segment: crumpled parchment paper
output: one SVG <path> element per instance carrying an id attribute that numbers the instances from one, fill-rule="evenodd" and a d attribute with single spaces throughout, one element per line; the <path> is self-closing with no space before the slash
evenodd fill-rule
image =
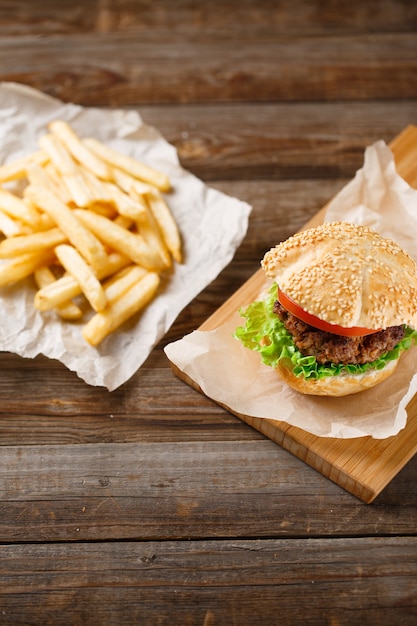
<path id="1" fill-rule="evenodd" d="M 54 119 L 67 120 L 81 137 L 91 136 L 168 174 L 173 188 L 165 197 L 177 221 L 183 240 L 184 264 L 177 264 L 155 300 L 149 305 L 141 316 L 136 317 L 106 339 L 96 348 L 89 346 L 81 336 L 81 324 L 62 322 L 53 312 L 40 314 L 33 306 L 35 288 L 30 278 L 23 284 L 0 289 L 0 299 L 2 310 L 0 329 L 0 350 L 12 352 L 30 359 L 40 354 L 60 361 L 90 385 L 101 386 L 114 390 L 130 378 L 144 362 L 157 342 L 162 338 L 183 308 L 227 266 L 246 233 L 251 207 L 246 203 L 211 188 L 181 167 L 175 148 L 162 137 L 158 130 L 145 124 L 139 114 L 132 110 L 86 108 L 70 103 L 64 103 L 26 86 L 13 83 L 1 83 L 0 88 L 0 163 L 6 163 L 37 150 L 37 138 L 46 132 L 46 125 Z"/>
<path id="2" fill-rule="evenodd" d="M 339 398 L 305 396 L 293 390 L 280 380 L 274 370 L 262 364 L 258 354 L 243 347 L 232 335 L 235 329 L 244 322 L 237 311 L 233 318 L 215 330 L 207 332 L 195 331 L 182 339 L 166 346 L 165 351 L 171 361 L 200 385 L 205 394 L 238 414 L 254 417 L 280 420 L 318 436 L 349 438 L 365 436 L 381 439 L 396 435 L 407 424 L 406 406 L 417 391 L 417 346 L 404 353 L 394 374 L 380 385 L 361 393 Z M 417 260 L 417 191 L 410 187 L 397 173 L 392 152 L 382 140 L 366 148 L 363 166 L 354 177 L 326 207 L 325 221 L 348 221 L 369 226 L 384 236 L 395 240 Z"/>

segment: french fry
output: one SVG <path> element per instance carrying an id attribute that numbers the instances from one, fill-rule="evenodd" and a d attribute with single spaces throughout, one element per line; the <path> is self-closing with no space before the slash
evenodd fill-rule
<path id="1" fill-rule="evenodd" d="M 9 181 L 21 179 L 26 177 L 28 165 L 32 163 L 37 163 L 44 166 L 49 160 L 48 154 L 40 150 L 31 154 L 15 160 L 9 163 L 0 166 L 0 183 L 9 182 Z"/>
<path id="2" fill-rule="evenodd" d="M 136 221 L 140 221 L 146 218 L 146 208 L 142 198 L 135 200 L 130 196 L 125 193 L 118 187 L 112 183 L 108 183 L 107 187 L 111 196 L 112 201 L 121 215 L 128 217 Z"/>
<path id="3" fill-rule="evenodd" d="M 0 286 L 10 285 L 19 281 L 31 275 L 37 269 L 43 265 L 49 265 L 54 261 L 55 255 L 49 250 L 25 254 L 8 260 L 0 265 Z"/>
<path id="4" fill-rule="evenodd" d="M 139 231 L 151 247 L 157 248 L 166 268 L 170 268 L 172 265 L 170 254 L 162 236 L 161 230 L 156 221 L 155 217 L 151 211 L 145 198 L 147 194 L 152 193 L 153 188 L 146 183 L 139 181 L 121 170 L 114 168 L 113 175 L 116 182 L 121 188 L 133 198 L 139 202 L 143 203 L 146 214 L 146 219 L 141 221 L 139 225 Z"/>
<path id="5" fill-rule="evenodd" d="M 86 146 L 79 138 L 68 123 L 61 120 L 55 120 L 49 124 L 49 128 L 52 133 L 59 138 L 73 157 L 88 170 L 92 172 L 96 176 L 104 180 L 111 180 L 111 175 L 109 167 L 90 150 Z"/>
<path id="6" fill-rule="evenodd" d="M 59 196 L 63 202 L 67 204 L 71 203 L 72 199 L 62 178 L 59 173 L 56 169 L 54 165 L 49 161 L 43 168 L 50 179 L 54 184 L 58 191 Z"/>
<path id="7" fill-rule="evenodd" d="M 134 197 L 139 196 L 144 197 L 148 193 L 155 189 L 154 185 L 151 185 L 131 176 L 120 170 L 114 169 L 113 174 L 115 180 L 119 186 L 123 188 L 124 184 L 129 188 L 129 193 L 133 193 Z"/>
<path id="8" fill-rule="evenodd" d="M 54 248 L 54 247 L 67 241 L 66 235 L 58 228 L 54 228 L 49 230 L 26 235 L 17 236 L 3 240 L 0 244 L 0 258 L 6 258 L 13 257 L 32 252 L 35 252 Z"/>
<path id="9" fill-rule="evenodd" d="M 147 196 L 151 210 L 159 227 L 167 247 L 173 257 L 178 263 L 182 263 L 181 237 L 176 222 L 169 208 L 162 195 L 157 190 L 153 190 L 147 194 Z"/>
<path id="10" fill-rule="evenodd" d="M 30 198 L 36 205 L 49 214 L 56 224 L 66 235 L 68 239 L 75 247 L 92 267 L 97 268 L 106 263 L 107 255 L 104 246 L 91 231 L 86 228 L 77 218 L 74 211 L 72 210 L 55 196 L 47 190 L 36 186 L 30 186 L 27 191 Z"/>
<path id="11" fill-rule="evenodd" d="M 102 285 L 95 275 L 93 271 L 74 247 L 66 244 L 61 244 L 55 248 L 55 252 L 61 264 L 65 269 L 79 284 L 86 298 L 94 310 L 98 312 L 103 310 L 107 304 L 107 300 Z"/>
<path id="12" fill-rule="evenodd" d="M 62 318 L 66 320 L 77 320 L 81 318 L 83 314 L 82 310 L 74 303 L 69 301 L 55 307 L 56 313 Z M 34 271 L 35 282 L 39 288 L 43 288 L 56 282 L 56 279 L 49 267 L 44 266 Z"/>
<path id="13" fill-rule="evenodd" d="M 31 226 L 36 226 L 39 221 L 39 212 L 35 209 L 27 204 L 20 198 L 16 196 L 11 192 L 5 189 L 0 188 L 0 209 L 9 216 Z"/>
<path id="14" fill-rule="evenodd" d="M 48 156 L 50 160 L 62 176 L 76 174 L 76 165 L 70 154 L 60 140 L 52 134 L 44 134 L 39 139 L 39 144 L 41 148 Z"/>
<path id="15" fill-rule="evenodd" d="M 125 216 L 119 215 L 118 215 L 111 221 L 126 230 L 130 230 L 135 223 L 131 218 Z"/>
<path id="16" fill-rule="evenodd" d="M 119 186 L 125 193 L 130 194 L 133 186 L 136 179 L 126 172 L 118 168 L 114 167 L 111 170 L 113 179 L 115 184 Z"/>
<path id="17" fill-rule="evenodd" d="M 62 201 L 65 203 L 69 201 L 70 197 L 65 188 L 59 186 L 49 174 L 48 174 L 46 169 L 35 163 L 31 163 L 27 169 L 27 177 L 30 184 L 48 189 Z"/>
<path id="18" fill-rule="evenodd" d="M 45 212 L 41 212 L 39 215 L 39 220 L 36 224 L 21 230 L 23 231 L 19 234 L 29 234 L 46 230 L 56 227 L 56 224 L 52 218 Z M 37 212 L 37 208 L 28 196 L 23 197 L 23 202 L 33 210 L 34 208 Z"/>
<path id="19" fill-rule="evenodd" d="M 74 277 L 68 274 L 61 277 L 47 285 L 40 286 L 34 297 L 34 305 L 37 310 L 44 312 L 58 307 L 83 293 L 80 285 Z"/>
<path id="20" fill-rule="evenodd" d="M 115 184 L 116 184 L 126 193 L 136 198 L 142 198 L 142 201 L 144 201 L 144 197 L 147 193 L 151 192 L 154 187 L 151 185 L 135 178 L 126 172 L 117 168 L 112 168 L 112 173 Z"/>
<path id="21" fill-rule="evenodd" d="M 70 275 L 65 275 L 54 282 L 39 289 L 35 295 L 34 302 L 34 307 L 40 311 L 47 311 L 57 307 L 78 296 L 82 293 L 80 285 L 76 279 Z M 95 275 L 100 280 L 104 279 L 131 264 L 131 260 L 124 256 L 118 253 L 111 253 L 108 257 L 107 265 L 102 267 Z"/>
<path id="22" fill-rule="evenodd" d="M 39 140 L 39 144 L 49 157 L 51 161 L 60 174 L 65 185 L 66 189 L 75 205 L 81 207 L 86 207 L 95 200 L 78 169 L 77 165 L 63 143 L 54 135 L 43 135 Z"/>
<path id="23" fill-rule="evenodd" d="M 153 214 L 147 205 L 146 210 L 146 221 L 139 223 L 139 231 L 149 246 L 158 251 L 164 266 L 167 269 L 172 266 L 172 262 L 171 257 Z"/>
<path id="24" fill-rule="evenodd" d="M 0 231 L 7 237 L 12 237 L 21 234 L 22 230 L 22 223 L 9 217 L 7 214 L 0 210 Z"/>
<path id="25" fill-rule="evenodd" d="M 73 174 L 63 175 L 62 179 L 73 203 L 79 207 L 87 207 L 92 204 L 95 200 L 94 196 L 84 178 L 77 171 Z"/>
<path id="26" fill-rule="evenodd" d="M 76 209 L 74 213 L 84 225 L 102 241 L 106 243 L 115 250 L 129 257 L 136 263 L 150 270 L 162 269 L 162 261 L 158 252 L 149 247 L 142 237 L 125 229 L 113 221 L 92 212 L 80 209 Z"/>
<path id="27" fill-rule="evenodd" d="M 90 345 L 95 346 L 148 303 L 156 295 L 160 282 L 159 273 L 173 266 L 173 260 L 181 262 L 181 244 L 179 232 L 170 210 L 161 193 L 170 189 L 170 180 L 165 174 L 92 139 L 82 140 L 67 122 L 56 120 L 49 124 L 48 132 L 38 139 L 39 150 L 13 162 L 0 167 L 0 182 L 19 181 L 19 193 L 0 187 L 0 245 L 0 286 L 10 285 L 32 275 L 38 288 L 34 297 L 34 307 L 41 312 L 53 310 L 65 322 L 80 320 L 90 307 L 94 313 L 89 322 L 84 325 L 83 336 Z M 72 300 L 82 295 L 82 306 Z"/>
<path id="28" fill-rule="evenodd" d="M 89 188 L 89 192 L 94 199 L 94 203 L 108 203 L 110 204 L 114 202 L 113 196 L 108 186 L 110 184 L 97 178 L 94 174 L 87 170 L 82 168 L 78 168 L 80 174 L 84 179 L 85 183 Z"/>
<path id="29" fill-rule="evenodd" d="M 120 217 L 117 212 L 116 208 L 111 204 L 109 204 L 98 202 L 94 203 L 88 207 L 88 210 L 108 218 L 112 220 Z"/>
<path id="30" fill-rule="evenodd" d="M 103 284 L 108 304 L 115 302 L 119 298 L 139 280 L 147 274 L 147 270 L 136 265 L 132 265 L 121 270 L 114 275 Z"/>
<path id="31" fill-rule="evenodd" d="M 154 297 L 160 283 L 160 279 L 157 273 L 152 272 L 148 273 L 117 299 L 110 304 L 105 310 L 93 316 L 84 327 L 82 333 L 85 340 L 92 346 L 96 346 L 104 340 L 104 338 L 121 326 L 126 321 L 145 307 L 150 301 Z"/>
<path id="32" fill-rule="evenodd" d="M 169 177 L 165 174 L 133 158 L 120 153 L 97 140 L 92 138 L 87 138 L 83 140 L 84 145 L 100 158 L 111 166 L 118 168 L 138 179 L 153 185 L 160 190 L 165 192 L 170 190 L 170 184 Z"/>

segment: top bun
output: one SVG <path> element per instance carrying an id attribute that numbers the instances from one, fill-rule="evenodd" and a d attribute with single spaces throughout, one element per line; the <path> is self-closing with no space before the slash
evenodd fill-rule
<path id="1" fill-rule="evenodd" d="M 299 232 L 267 252 L 262 262 L 266 274 L 277 282 L 281 290 L 305 310 L 325 321 L 346 327 L 359 326 L 375 330 L 403 324 L 417 329 L 417 264 L 398 244 L 382 237 L 370 228 L 345 222 L 331 222 Z"/>

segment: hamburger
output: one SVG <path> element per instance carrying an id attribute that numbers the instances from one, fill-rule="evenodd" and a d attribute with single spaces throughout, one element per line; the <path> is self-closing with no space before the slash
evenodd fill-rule
<path id="1" fill-rule="evenodd" d="M 331 222 L 299 232 L 266 253 L 260 264 L 272 283 L 264 298 L 253 303 L 239 313 L 246 322 L 235 330 L 235 336 L 244 346 L 260 353 L 263 363 L 274 368 L 282 379 L 295 390 L 304 394 L 327 396 L 343 396 L 356 393 L 377 385 L 393 373 L 403 352 L 417 342 L 417 264 L 396 242 L 382 237 L 370 228 L 345 222 Z"/>

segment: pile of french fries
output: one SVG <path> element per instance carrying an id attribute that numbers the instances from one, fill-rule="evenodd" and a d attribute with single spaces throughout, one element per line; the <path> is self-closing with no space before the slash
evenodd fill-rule
<path id="1" fill-rule="evenodd" d="M 13 284 L 33 275 L 36 286 L 34 305 L 41 312 L 54 310 L 66 323 L 81 319 L 83 337 L 90 345 L 95 346 L 148 304 L 157 294 L 163 272 L 182 262 L 182 250 L 179 229 L 163 194 L 171 189 L 170 180 L 165 174 L 115 150 L 93 138 L 81 138 L 67 122 L 56 120 L 49 124 L 47 131 L 38 141 L 38 151 L 0 167 L 0 287 Z"/>

